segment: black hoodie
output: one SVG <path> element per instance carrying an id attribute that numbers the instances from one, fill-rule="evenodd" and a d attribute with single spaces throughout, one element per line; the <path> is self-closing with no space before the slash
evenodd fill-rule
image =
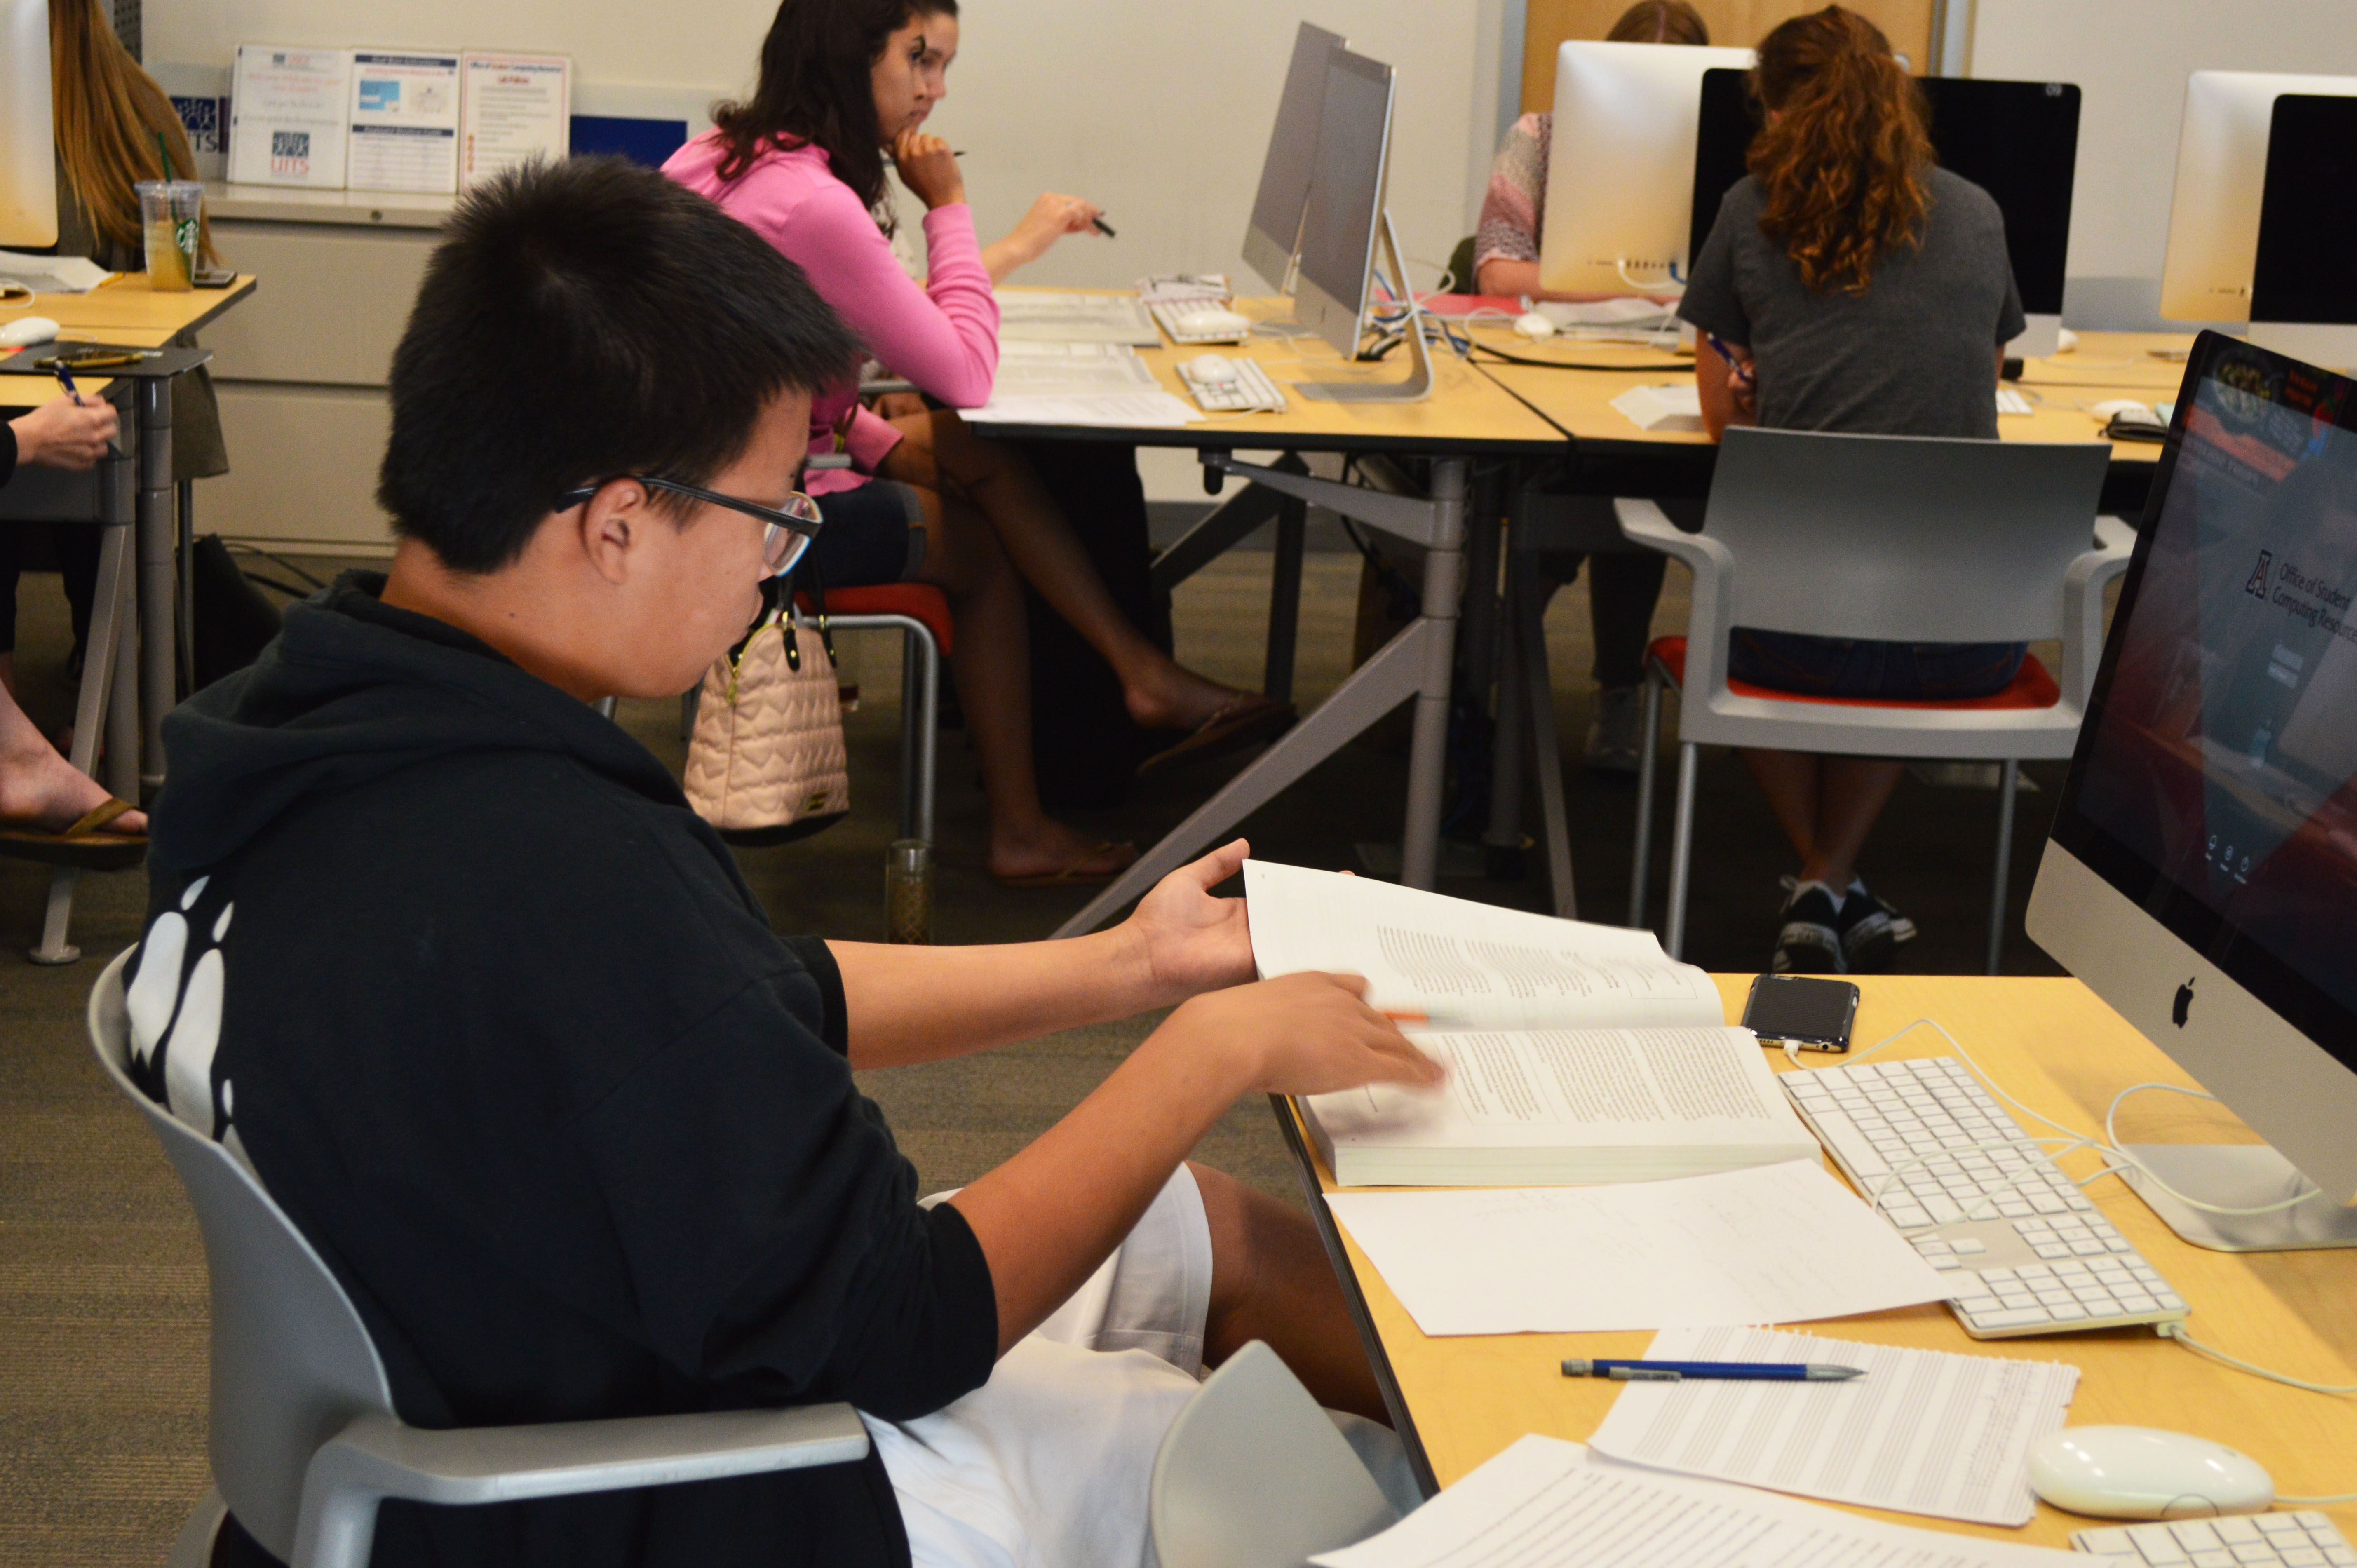
<path id="1" fill-rule="evenodd" d="M 202 692 L 165 722 L 170 776 L 153 817 L 150 917 L 132 991 L 150 1092 L 241 1152 L 350 1293 L 383 1359 L 399 1415 L 420 1427 L 501 1424 L 844 1400 L 887 1419 L 932 1412 L 988 1379 L 997 1332 L 987 1262 L 954 1208 L 919 1208 L 913 1172 L 847 1068 L 841 976 L 823 942 L 775 937 L 724 844 L 690 810 L 663 766 L 612 724 L 451 626 L 382 605 L 382 577 L 354 573 L 299 607 L 255 667 Z M 907 1562 L 907 1540 L 879 1460 L 605 1496 L 460 1509 L 388 1504 L 378 1522 L 375 1564 L 699 1567 Z M 239 1530 L 239 1562 L 268 1561 Z"/>

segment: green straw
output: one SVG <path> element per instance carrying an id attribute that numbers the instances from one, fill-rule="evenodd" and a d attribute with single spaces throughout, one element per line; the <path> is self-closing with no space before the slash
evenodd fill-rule
<path id="1" fill-rule="evenodd" d="M 158 129 L 156 134 L 163 180 L 169 181 L 175 177 L 166 134 Z"/>

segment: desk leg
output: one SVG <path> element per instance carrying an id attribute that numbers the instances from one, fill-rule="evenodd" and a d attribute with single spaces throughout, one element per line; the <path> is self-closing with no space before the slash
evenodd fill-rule
<path id="1" fill-rule="evenodd" d="M 94 775 L 102 735 L 107 746 L 107 784 L 110 791 L 126 800 L 137 799 L 135 703 L 129 704 L 133 723 L 124 723 L 131 665 L 126 641 L 132 528 L 130 522 L 131 460 L 127 457 L 109 462 L 101 480 L 108 521 L 103 526 L 100 563 L 70 760 L 78 770 Z M 36 964 L 59 965 L 77 961 L 81 950 L 68 941 L 77 873 L 70 868 L 53 871 L 40 940 L 28 955 Z"/>
<path id="2" fill-rule="evenodd" d="M 138 700 L 135 703 L 139 793 L 130 798 L 145 801 L 162 785 L 165 770 L 161 723 L 175 703 L 177 692 L 175 614 L 179 587 L 176 567 L 171 417 L 173 383 L 167 377 L 140 380 L 136 394 L 140 436 L 137 513 Z"/>
<path id="3" fill-rule="evenodd" d="M 1458 610 L 1462 595 L 1469 463 L 1464 458 L 1448 458 L 1433 463 L 1430 492 L 1434 510 L 1433 542 L 1426 559 L 1420 623 L 1427 633 L 1414 714 L 1403 851 L 1402 882 L 1407 886 L 1428 890 L 1435 883 L 1446 763 L 1448 722 Z"/>
<path id="4" fill-rule="evenodd" d="M 1520 648 L 1519 668 L 1529 716 L 1530 753 L 1541 816 L 1541 837 L 1545 856 L 1554 914 L 1560 918 L 1577 918 L 1577 897 L 1570 855 L 1560 742 L 1556 725 L 1544 618 L 1549 595 L 1533 553 L 1518 553 L 1508 602 L 1513 620 L 1512 634 Z"/>
<path id="5" fill-rule="evenodd" d="M 1307 502 L 1291 497 L 1284 498 L 1276 515 L 1263 693 L 1271 699 L 1290 700 L 1292 694 L 1306 537 Z"/>
<path id="6" fill-rule="evenodd" d="M 175 533 L 177 574 L 176 650 L 178 676 L 175 688 L 176 697 L 183 699 L 194 692 L 196 680 L 194 655 L 193 482 L 184 481 L 174 487 L 177 499 Z"/>

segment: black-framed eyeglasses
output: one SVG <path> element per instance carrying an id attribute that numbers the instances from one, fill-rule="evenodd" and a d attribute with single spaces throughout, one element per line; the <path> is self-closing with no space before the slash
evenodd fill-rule
<path id="1" fill-rule="evenodd" d="M 807 494 L 791 492 L 783 508 L 773 508 L 693 485 L 651 476 L 619 475 L 648 488 L 661 489 L 748 515 L 762 521 L 766 525 L 763 542 L 765 562 L 770 575 L 783 575 L 794 568 L 824 521 L 816 502 Z M 554 499 L 554 509 L 562 511 L 587 502 L 603 485 L 614 481 L 610 478 L 565 490 Z"/>

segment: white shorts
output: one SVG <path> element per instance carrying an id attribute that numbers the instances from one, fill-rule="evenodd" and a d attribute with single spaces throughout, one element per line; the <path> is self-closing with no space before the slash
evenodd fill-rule
<path id="1" fill-rule="evenodd" d="M 1054 1315 L 1000 1359 L 987 1384 L 931 1415 L 901 1423 L 862 1415 L 895 1488 L 917 1568 L 1116 1568 L 1149 1563 L 1147 1502 L 1152 1466 L 1167 1429 L 1199 1388 L 1213 1262 L 1210 1234 L 1198 1184 L 1182 1164 L 1119 1248 Z"/>

